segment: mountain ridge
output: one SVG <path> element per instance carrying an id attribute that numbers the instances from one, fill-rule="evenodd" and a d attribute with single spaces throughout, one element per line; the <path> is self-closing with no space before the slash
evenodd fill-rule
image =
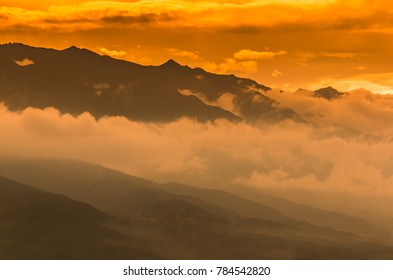
<path id="1" fill-rule="evenodd" d="M 277 198 L 258 195 L 257 193 L 247 196 L 242 193 L 231 190 L 205 189 L 179 184 L 170 183 L 162 184 L 132 176 L 94 164 L 71 160 L 62 160 L 10 159 L 3 156 L 0 160 L 0 174 L 31 185 L 37 186 L 46 191 L 62 194 L 77 200 L 86 202 L 106 211 L 117 215 L 124 213 L 124 209 L 142 210 L 148 208 L 149 204 L 137 198 L 144 197 L 155 203 L 182 200 L 193 205 L 200 206 L 206 210 L 219 211 L 223 216 L 227 217 L 234 214 L 224 213 L 219 209 L 210 207 L 214 205 L 231 210 L 242 216 L 267 220 L 273 220 L 292 224 L 296 221 L 306 221 L 311 223 L 342 230 L 368 234 L 373 232 L 368 229 L 374 227 L 360 218 L 346 216 L 339 213 L 329 212 Z M 123 199 L 128 198 L 126 204 L 116 202 L 119 198 Z M 133 207 L 128 207 L 132 201 Z M 117 195 L 109 193 L 109 190 Z M 112 204 L 107 203 L 112 200 Z"/>
<path id="2" fill-rule="evenodd" d="M 289 108 L 279 108 L 274 100 L 263 93 L 271 89 L 250 79 L 240 78 L 235 76 L 210 73 L 200 68 L 192 68 L 178 64 L 172 58 L 160 66 L 144 66 L 128 61 L 115 59 L 105 55 L 100 55 L 90 50 L 73 47 L 60 50 L 32 47 L 18 43 L 0 45 L 0 68 L 3 74 L 0 78 L 0 99 L 12 110 L 19 110 L 30 106 L 38 108 L 54 107 L 64 113 L 79 114 L 87 111 L 97 118 L 104 116 L 122 116 L 139 121 L 169 122 L 182 117 L 195 118 L 200 121 L 209 121 L 221 118 L 233 121 L 245 120 L 250 121 L 277 121 L 296 117 L 296 113 Z M 241 117 L 219 106 L 219 98 L 232 97 L 233 107 L 240 113 Z M 182 95 L 179 91 L 184 89 L 202 94 L 209 104 L 195 95 L 189 96 Z M 15 61 L 29 59 L 32 63 L 28 66 L 17 65 Z"/>
<path id="3" fill-rule="evenodd" d="M 2 251 L 2 244 L 0 241 L 0 257 L 25 258 L 37 259 L 92 258 L 91 255 L 66 254 L 55 245 L 66 237 L 55 230 L 48 233 L 44 225 L 48 221 L 52 224 L 60 223 L 59 229 L 71 227 L 75 232 L 80 232 L 87 223 L 75 224 L 79 220 L 65 218 L 78 212 L 78 207 L 67 208 L 63 200 L 55 202 L 53 198 L 64 198 L 73 205 L 82 205 L 75 198 L 88 208 L 93 209 L 91 205 L 99 206 L 95 211 L 109 210 L 103 203 L 97 203 L 93 193 L 101 193 L 107 202 L 121 203 L 124 207 L 110 213 L 122 221 L 114 220 L 104 223 L 105 229 L 117 233 L 103 243 L 98 239 L 92 239 L 95 248 L 106 248 L 104 253 L 98 252 L 93 258 L 104 259 L 112 258 L 117 259 L 129 258 L 150 259 L 164 258 L 175 259 L 332 259 L 373 259 L 390 258 L 393 254 L 393 248 L 353 233 L 340 231 L 331 228 L 283 219 L 273 215 L 243 216 L 228 208 L 223 208 L 218 204 L 211 204 L 209 200 L 202 200 L 196 196 L 181 196 L 164 192 L 158 189 L 150 189 L 149 182 L 142 179 L 131 177 L 131 185 L 122 185 L 123 175 L 107 169 L 83 163 L 78 165 L 74 161 L 56 164 L 55 160 L 40 166 L 45 168 L 39 172 L 22 161 L 24 169 L 16 168 L 10 164 L 2 165 L 0 174 L 5 175 L 4 167 L 13 170 L 19 170 L 18 175 L 25 182 L 30 180 L 20 174 L 21 170 L 40 180 L 40 189 L 51 190 L 47 195 L 50 199 L 49 203 L 25 203 L 24 193 L 17 204 L 9 200 L 8 205 L 23 205 L 18 207 L 17 216 L 7 213 L 0 217 L 1 223 L 11 230 L 5 232 L 0 229 L 0 238 L 4 234 L 2 239 L 12 243 L 14 255 L 9 255 L 8 251 Z M 28 253 L 19 246 L 25 244 L 30 249 L 34 244 L 32 231 L 42 237 L 38 246 L 45 249 L 49 241 L 54 240 L 55 244 L 50 246 L 54 252 L 49 256 Z M 53 193 L 66 193 L 65 189 L 71 186 L 75 189 L 71 199 Z M 95 229 L 93 234 L 87 233 L 75 238 L 93 237 L 102 231 Z M 24 212 L 27 208 L 33 215 L 32 223 L 28 222 L 30 217 Z M 4 198 L 2 184 L 0 178 L 0 198 Z M 83 192 L 87 190 L 92 200 L 88 201 Z M 55 222 L 46 213 L 59 213 L 54 216 Z M 81 246 L 79 242 L 70 240 L 71 244 Z M 109 217 L 106 211 L 100 216 Z M 42 226 L 38 227 L 34 226 L 38 221 Z M 107 191 L 120 193 L 110 195 Z M 19 231 L 24 234 L 18 239 Z M 120 215 L 128 212 L 132 215 Z M 63 178 L 71 178 L 69 182 Z M 81 182 L 75 186 L 76 181 Z M 39 194 L 44 192 L 36 190 Z"/>

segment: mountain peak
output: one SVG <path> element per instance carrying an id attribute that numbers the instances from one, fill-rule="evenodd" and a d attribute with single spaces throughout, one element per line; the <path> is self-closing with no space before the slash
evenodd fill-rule
<path id="1" fill-rule="evenodd" d="M 331 86 L 328 86 L 324 88 L 319 89 L 322 90 L 326 90 L 338 92 L 338 90 L 337 90 Z"/>
<path id="2" fill-rule="evenodd" d="M 174 60 L 173 59 L 169 59 L 169 60 L 162 64 L 161 66 L 182 66 Z"/>
<path id="3" fill-rule="evenodd" d="M 307 91 L 307 90 L 303 88 L 299 88 L 293 93 L 301 93 Z"/>
<path id="4" fill-rule="evenodd" d="M 95 58 L 100 57 L 100 55 L 90 50 L 85 48 L 81 48 L 74 45 L 60 51 L 68 56 L 73 57 L 79 59 Z"/>
<path id="5" fill-rule="evenodd" d="M 64 51 L 73 51 L 82 50 L 76 46 L 73 45 L 63 50 Z"/>
<path id="6" fill-rule="evenodd" d="M 324 98 L 330 100 L 335 99 L 340 97 L 345 94 L 342 92 L 340 92 L 334 88 L 330 86 L 324 88 L 322 88 L 315 91 L 315 95 L 318 97 Z"/>

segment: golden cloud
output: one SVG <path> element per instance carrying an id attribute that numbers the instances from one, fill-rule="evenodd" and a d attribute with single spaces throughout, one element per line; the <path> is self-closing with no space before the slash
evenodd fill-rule
<path id="1" fill-rule="evenodd" d="M 341 59 L 352 59 L 362 55 L 361 54 L 346 52 L 320 52 L 306 51 L 308 52 L 302 51 L 296 51 L 291 54 L 292 55 L 293 55 L 296 60 L 300 63 L 304 63 L 310 60 L 315 59 L 321 58 L 326 57 L 324 58 Z"/>
<path id="2" fill-rule="evenodd" d="M 18 65 L 23 67 L 26 66 L 30 65 L 35 64 L 35 62 L 27 58 L 25 58 L 21 60 L 15 60 L 14 62 Z"/>
<path id="3" fill-rule="evenodd" d="M 351 53 L 334 53 L 324 52 L 320 52 L 322 53 L 318 53 L 317 55 L 326 57 L 339 58 L 354 58 L 355 56 L 355 54 Z"/>
<path id="4" fill-rule="evenodd" d="M 125 51 L 119 50 L 110 50 L 106 48 L 102 47 L 99 47 L 98 50 L 103 54 L 113 57 L 124 57 L 127 53 Z"/>
<path id="5" fill-rule="evenodd" d="M 272 187 L 305 188 L 334 191 L 346 190 L 356 192 L 392 194 L 393 174 L 393 143 L 391 139 L 393 128 L 391 121 L 393 114 L 393 97 L 376 95 L 365 92 L 354 93 L 337 100 L 329 101 L 305 94 L 273 92 L 269 94 L 280 102 L 284 107 L 289 105 L 302 115 L 314 116 L 322 126 L 315 126 L 305 123 L 288 122 L 277 124 L 262 124 L 254 125 L 221 121 L 201 123 L 188 119 L 182 119 L 166 124 L 160 124 L 136 122 L 120 117 L 106 117 L 96 121 L 88 112 L 76 117 L 67 114 L 63 115 L 53 108 L 41 109 L 28 108 L 20 112 L 11 112 L 0 104 L 0 130 L 4 133 L 0 139 L 0 153 L 28 156 L 51 157 L 66 157 L 98 163 L 139 176 L 164 181 L 174 181 L 214 187 L 226 187 L 232 184 L 245 184 L 257 187 Z M 225 98 L 217 101 L 230 106 L 232 97 L 228 93 Z"/>
<path id="6" fill-rule="evenodd" d="M 276 69 L 274 69 L 271 75 L 276 78 L 283 75 L 284 74 L 280 71 Z"/>
<path id="7" fill-rule="evenodd" d="M 166 50 L 172 54 L 178 57 L 185 58 L 190 60 L 195 61 L 201 58 L 199 56 L 196 52 L 181 50 L 174 48 L 167 48 Z"/>
<path id="8" fill-rule="evenodd" d="M 0 7 L 0 17 L 3 27 L 26 26 L 41 28 L 86 29 L 98 28 L 106 26 L 147 26 L 151 25 L 163 27 L 167 26 L 176 27 L 224 27 L 237 28 L 242 27 L 298 29 L 327 29 L 372 30 L 380 32 L 391 32 L 393 10 L 389 8 L 389 3 L 379 0 L 372 2 L 367 0 L 349 1 L 338 0 L 334 1 L 263 1 L 259 0 L 249 1 L 191 1 L 180 0 L 164 1 L 143 0 L 132 2 L 106 1 L 92 1 L 67 5 L 51 5 L 46 8 L 38 9 L 15 7 L 10 3 L 6 6 Z"/>
<path id="9" fill-rule="evenodd" d="M 287 52 L 282 50 L 277 52 L 267 51 L 255 51 L 247 49 L 244 49 L 239 51 L 234 54 L 234 58 L 238 59 L 239 60 L 256 60 L 271 59 L 277 56 L 283 55 L 287 54 Z"/>
<path id="10" fill-rule="evenodd" d="M 205 65 L 207 70 L 208 69 L 213 72 L 222 73 L 239 73 L 243 74 L 252 73 L 256 72 L 258 69 L 258 64 L 257 62 L 252 60 L 246 61 L 236 61 L 235 59 L 231 58 L 226 58 L 224 62 L 218 64 L 212 63 L 208 63 Z"/>

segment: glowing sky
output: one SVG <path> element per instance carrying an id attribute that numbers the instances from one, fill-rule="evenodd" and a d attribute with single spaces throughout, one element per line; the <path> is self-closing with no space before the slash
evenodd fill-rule
<path id="1" fill-rule="evenodd" d="M 62 49 L 73 45 L 88 48 L 99 53 L 144 64 L 160 64 L 170 58 L 193 67 L 199 66 L 213 72 L 230 73 L 250 77 L 263 84 L 283 89 L 294 90 L 300 87 L 310 89 L 331 85 L 341 90 L 349 90 L 363 87 L 379 93 L 393 93 L 393 35 L 393 5 L 390 1 L 374 0 L 327 0 L 323 1 L 301 0 L 294 1 L 284 0 L 245 0 L 187 1 L 183 0 L 101 1 L 66 0 L 51 1 L 3 0 L 0 7 L 0 43 L 20 42 L 32 45 Z"/>

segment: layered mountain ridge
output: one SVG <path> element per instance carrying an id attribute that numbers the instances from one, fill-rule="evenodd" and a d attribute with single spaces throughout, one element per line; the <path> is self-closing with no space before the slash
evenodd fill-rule
<path id="1" fill-rule="evenodd" d="M 23 182 L 25 185 L 0 177 L 0 197 L 3 205 L 0 209 L 0 219 L 4 230 L 0 231 L 2 241 L 0 248 L 0 258 L 63 259 L 95 258 L 114 259 L 131 258 L 148 259 L 152 258 L 187 259 L 356 259 L 392 258 L 393 247 L 381 243 L 377 234 L 369 230 L 375 227 L 364 220 L 335 213 L 309 208 L 310 216 L 319 215 L 319 225 L 304 221 L 304 216 L 297 214 L 304 206 L 292 205 L 292 218 L 282 213 L 286 203 L 276 203 L 270 206 L 223 191 L 203 189 L 176 184 L 163 185 L 88 163 L 66 160 L 44 160 L 2 157 L 0 164 L 0 175 Z M 65 251 L 58 248 L 59 244 L 70 244 Z M 337 224 L 332 224 L 328 217 L 336 220 Z M 42 248 L 38 252 L 31 248 Z M 36 241 L 35 235 L 41 236 Z M 26 185 L 34 185 L 35 189 Z"/>

